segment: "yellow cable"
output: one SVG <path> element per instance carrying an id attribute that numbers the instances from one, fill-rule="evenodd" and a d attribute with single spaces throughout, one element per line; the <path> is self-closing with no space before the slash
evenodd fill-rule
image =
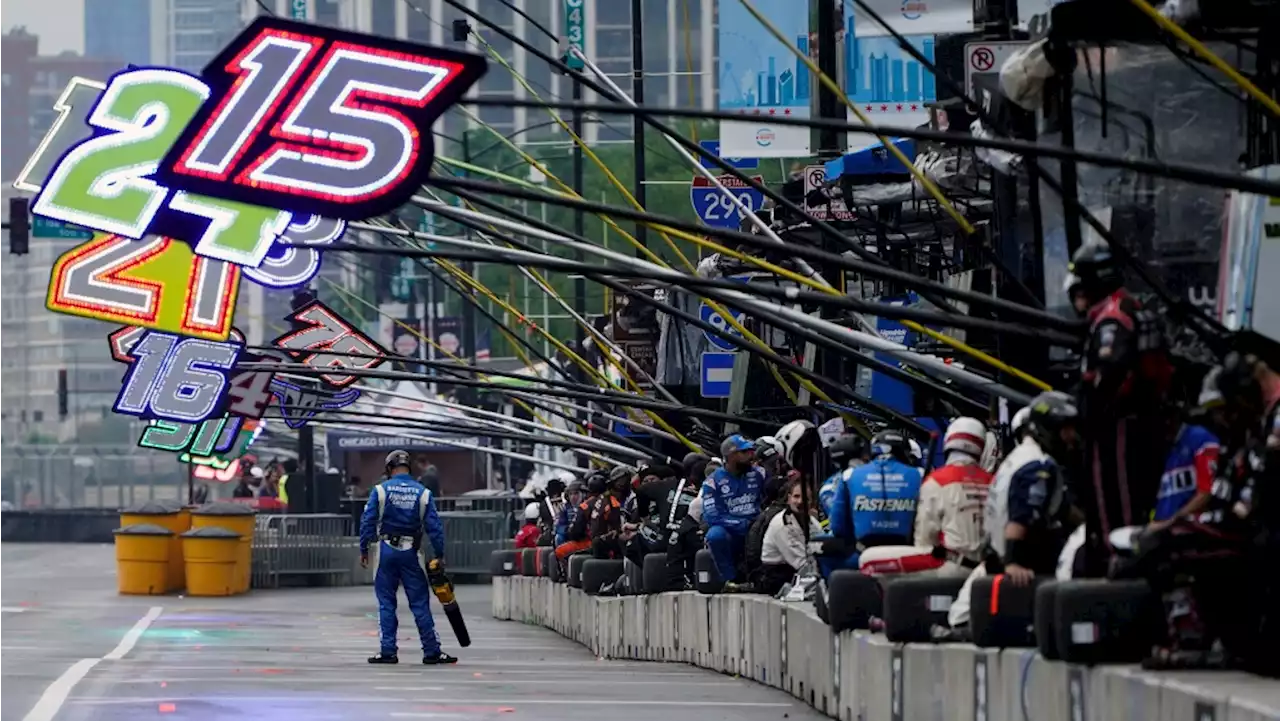
<path id="1" fill-rule="evenodd" d="M 348 296 L 357 300 L 389 318 L 392 322 L 406 330 L 414 336 L 427 343 L 448 357 L 464 365 L 468 365 L 464 359 L 444 348 L 431 338 L 423 334 L 417 329 L 390 315 L 365 299 L 351 293 L 329 278 L 322 278 L 328 285 L 340 294 Z M 510 398 L 514 403 L 529 412 L 531 416 L 547 427 L 553 427 L 551 423 L 544 418 L 533 408 L 520 399 L 516 398 Z M 475 375 L 487 381 L 493 381 L 492 377 L 477 370 Z M 446 379 L 438 382 L 448 382 Z"/>
<path id="2" fill-rule="evenodd" d="M 1280 117 L 1280 103 L 1266 94 L 1246 77 L 1171 19 L 1166 17 L 1145 0 L 1130 0 L 1131 4 L 1154 21 L 1159 27 L 1172 35 L 1178 40 L 1190 47 L 1192 51 L 1222 73 L 1257 102 L 1267 108 L 1275 117 Z"/>
<path id="3" fill-rule="evenodd" d="M 669 232 L 705 248 L 748 264 L 756 266 L 775 274 L 832 296 L 842 297 L 841 293 L 833 287 L 762 259 L 736 251 L 708 239 L 655 223 L 645 223 L 657 230 Z M 928 328 L 913 321 L 906 320 L 902 321 L 905 327 L 933 338 L 1002 372 L 1008 373 L 1041 390 L 1053 390 L 1050 385 L 1035 377 L 961 341 Z M 726 311 L 716 308 L 728 320 L 734 320 Z M 565 197 L 575 197 L 570 193 L 562 193 L 547 192 Z M 505 179 L 509 177 L 499 173 L 489 173 L 495 177 Z M 830 402 L 830 398 L 814 393 L 821 399 Z M 734 324 L 735 328 L 742 332 L 740 324 Z"/>
<path id="4" fill-rule="evenodd" d="M 870 120 L 848 97 L 839 86 L 789 40 L 765 16 L 761 14 L 749 0 L 738 0 L 750 14 L 809 69 L 828 90 L 835 94 L 864 125 L 871 126 Z M 945 196 L 937 185 L 915 166 L 907 156 L 884 135 L 876 135 L 887 151 L 895 157 L 939 204 L 942 209 L 952 218 L 966 235 L 975 233 L 974 227 Z"/>
<path id="5" fill-rule="evenodd" d="M 456 278 L 476 290 L 509 313 L 516 317 L 519 322 L 535 330 L 569 358 L 597 379 L 599 385 L 617 390 L 623 390 L 592 366 L 583 358 L 565 345 L 545 329 L 530 320 L 520 311 L 499 298 L 488 287 L 446 260 L 437 258 L 436 263 Z M 702 448 L 682 434 L 655 412 L 649 409 L 638 409 L 661 428 L 674 436 L 693 452 L 703 452 Z M 624 369 L 615 365 L 622 377 L 632 386 L 633 392 L 639 392 L 640 388 Z M 606 352 L 603 356 L 612 363 L 617 363 Z M 629 414 L 634 413 L 635 409 L 626 408 Z"/>

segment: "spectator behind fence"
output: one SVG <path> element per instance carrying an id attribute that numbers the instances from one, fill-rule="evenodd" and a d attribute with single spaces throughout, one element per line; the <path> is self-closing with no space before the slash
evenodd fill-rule
<path id="1" fill-rule="evenodd" d="M 703 546 L 701 529 L 702 513 L 701 488 L 708 473 L 710 459 L 703 454 L 689 453 L 683 460 L 684 479 L 685 483 L 681 488 L 681 497 L 688 497 L 687 506 L 680 501 L 668 512 L 667 567 L 666 589 L 671 590 L 686 590 L 693 587 L 695 570 L 694 562 L 697 551 Z"/>
<path id="2" fill-rule="evenodd" d="M 784 585 L 791 581 L 809 557 L 807 539 L 821 534 L 821 526 L 806 505 L 800 479 L 787 482 L 782 495 L 786 503 L 781 511 L 773 515 L 764 534 L 762 546 L 757 591 L 769 595 L 776 595 Z M 809 528 L 806 535 L 805 524 Z"/>
<path id="3" fill-rule="evenodd" d="M 737 567 L 741 559 L 748 529 L 760 511 L 760 503 L 765 479 L 763 473 L 751 464 L 754 448 L 752 442 L 737 433 L 725 439 L 720 446 L 725 466 L 716 470 L 703 484 L 702 492 L 703 506 L 702 513 L 707 524 L 706 543 L 714 558 L 716 567 L 728 591 L 739 590 Z"/>
<path id="4" fill-rule="evenodd" d="M 514 540 L 515 549 L 537 548 L 540 533 L 538 523 L 540 512 L 540 504 L 535 502 L 527 505 L 524 511 L 524 524 L 517 533 Z"/>

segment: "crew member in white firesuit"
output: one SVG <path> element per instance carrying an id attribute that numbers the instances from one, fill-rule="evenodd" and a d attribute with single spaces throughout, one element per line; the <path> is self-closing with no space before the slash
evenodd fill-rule
<path id="1" fill-rule="evenodd" d="M 915 523 L 915 543 L 917 547 L 931 549 L 931 555 L 943 563 L 937 573 L 951 576 L 965 576 L 980 564 L 985 543 L 983 532 L 983 514 L 992 477 L 979 463 L 985 449 L 987 433 L 984 425 L 975 418 L 961 417 L 952 422 L 945 433 L 943 449 L 946 454 L 946 464 L 930 472 L 922 482 Z"/>

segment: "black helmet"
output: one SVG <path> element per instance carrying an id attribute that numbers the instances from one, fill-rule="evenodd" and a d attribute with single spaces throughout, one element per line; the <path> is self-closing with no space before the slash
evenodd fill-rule
<path id="1" fill-rule="evenodd" d="M 1065 286 L 1069 296 L 1073 295 L 1077 290 L 1084 293 L 1091 298 L 1098 298 L 1113 292 L 1123 285 L 1123 277 L 1119 263 L 1108 246 L 1096 243 L 1089 243 L 1080 247 L 1073 256 L 1068 266 L 1069 275 Z"/>
<path id="2" fill-rule="evenodd" d="M 603 472 L 599 471 L 594 471 L 586 478 L 586 488 L 589 495 L 598 495 L 604 492 L 607 487 L 607 479 Z"/>
<path id="3" fill-rule="evenodd" d="M 690 452 L 683 458 L 682 467 L 684 474 L 686 478 L 695 478 L 699 480 L 703 477 L 703 470 L 710 459 L 710 457 L 700 453 Z M 696 469 L 697 473 L 693 473 Z"/>
<path id="4" fill-rule="evenodd" d="M 1232 350 L 1225 358 L 1221 370 L 1217 375 L 1216 384 L 1226 402 L 1233 405 L 1255 398 L 1261 390 L 1255 376 L 1259 361 L 1255 356 Z"/>
<path id="5" fill-rule="evenodd" d="M 834 462 L 842 465 L 851 459 L 862 455 L 867 448 L 866 441 L 860 436 L 856 434 L 845 434 L 836 438 L 828 448 L 829 457 Z"/>
<path id="6" fill-rule="evenodd" d="M 873 456 L 878 457 L 889 455 L 903 461 L 907 459 L 910 448 L 906 437 L 901 431 L 894 429 L 886 429 L 876 434 L 871 441 L 871 452 Z"/>
<path id="7" fill-rule="evenodd" d="M 385 468 L 388 470 L 398 466 L 411 467 L 411 459 L 409 453 L 403 450 L 395 450 L 388 454 L 385 461 Z"/>
<path id="8" fill-rule="evenodd" d="M 1065 427 L 1075 422 L 1079 414 L 1077 406 L 1073 398 L 1067 394 L 1060 391 L 1047 391 L 1036 396 L 1029 405 L 1030 413 L 1027 423 L 1028 430 L 1040 444 L 1047 449 L 1058 444 L 1058 433 Z"/>

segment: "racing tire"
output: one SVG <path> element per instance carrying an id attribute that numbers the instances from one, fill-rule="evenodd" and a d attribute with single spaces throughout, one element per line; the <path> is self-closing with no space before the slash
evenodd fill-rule
<path id="1" fill-rule="evenodd" d="M 881 617 L 883 613 L 883 589 L 877 579 L 851 569 L 840 569 L 833 572 L 827 582 L 826 605 L 827 622 L 833 632 L 838 633 L 845 630 L 864 630 L 868 628 L 872 617 Z"/>
<path id="2" fill-rule="evenodd" d="M 519 551 L 512 549 L 505 549 L 492 552 L 490 563 L 490 571 L 492 576 L 509 576 L 518 575 L 517 567 Z"/>
<path id="3" fill-rule="evenodd" d="M 550 568 L 556 564 L 553 547 L 540 547 L 537 549 L 536 562 L 536 575 L 540 577 L 546 577 L 550 575 Z"/>
<path id="4" fill-rule="evenodd" d="M 724 582 L 719 575 L 711 551 L 707 549 L 699 549 L 695 556 L 696 590 L 704 594 L 718 594 L 723 590 Z"/>
<path id="5" fill-rule="evenodd" d="M 582 574 L 583 566 L 587 561 L 592 560 L 589 554 L 576 554 L 569 557 L 568 562 L 568 577 L 567 582 L 569 586 L 577 588 L 582 588 Z"/>
<path id="6" fill-rule="evenodd" d="M 666 590 L 667 582 L 667 553 L 648 553 L 644 558 L 644 564 L 642 570 L 642 583 L 641 587 L 646 594 L 657 594 Z"/>
<path id="7" fill-rule="evenodd" d="M 1084 664 L 1140 662 L 1149 655 L 1152 646 L 1160 642 L 1165 631 L 1165 614 L 1160 598 L 1144 580 L 1088 580 L 1061 581 L 1055 598 L 1053 618 L 1057 646 L 1063 662 Z"/>
<path id="8" fill-rule="evenodd" d="M 567 583 L 566 572 L 567 574 L 565 563 L 555 556 L 553 551 L 548 561 L 547 575 L 553 583 Z"/>
<path id="9" fill-rule="evenodd" d="M 537 575 L 537 567 L 538 549 L 534 548 L 521 549 L 521 575 L 527 577 L 533 577 Z"/>
<path id="10" fill-rule="evenodd" d="M 1061 660 L 1061 655 L 1058 649 L 1054 618 L 1057 593 L 1061 582 L 1056 580 L 1047 580 L 1037 586 L 1034 597 L 1033 622 L 1033 634 L 1035 638 L 1037 648 L 1041 656 L 1047 660 Z"/>
<path id="11" fill-rule="evenodd" d="M 1035 623 L 1035 612 L 1038 587 L 1049 579 L 1045 577 L 1036 577 L 1028 586 L 1014 586 L 1003 573 L 976 579 L 971 587 L 970 604 L 970 628 L 973 642 L 976 646 L 986 648 L 1028 648 L 1036 646 Z"/>
<path id="12" fill-rule="evenodd" d="M 617 581 L 624 571 L 624 561 L 617 559 L 588 559 L 581 565 L 580 586 L 586 595 L 597 595 L 603 585 Z"/>
<path id="13" fill-rule="evenodd" d="M 932 575 L 916 576 L 897 576 L 887 581 L 884 587 L 884 623 L 886 639 L 896 643 L 922 643 L 931 641 L 933 625 L 948 626 L 948 612 L 966 578 L 941 577 Z"/>
<path id="14" fill-rule="evenodd" d="M 643 568 L 629 559 L 624 559 L 624 568 L 623 573 L 626 577 L 626 591 L 627 595 L 642 595 L 644 592 L 644 581 Z"/>

